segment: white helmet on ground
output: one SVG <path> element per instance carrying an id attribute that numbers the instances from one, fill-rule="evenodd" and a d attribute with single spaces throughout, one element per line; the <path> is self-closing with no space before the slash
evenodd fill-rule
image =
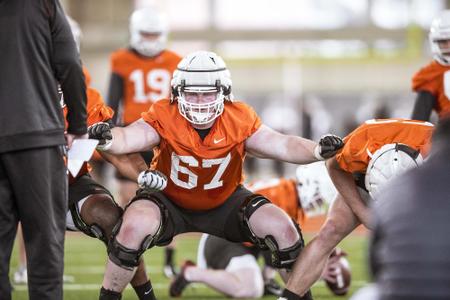
<path id="1" fill-rule="evenodd" d="M 365 186 L 369 193 L 373 198 L 379 188 L 395 177 L 412 168 L 418 167 L 423 161 L 421 154 L 416 150 L 404 144 L 394 143 L 384 145 L 373 154 L 369 163 L 368 166 L 365 177 Z"/>
<path id="2" fill-rule="evenodd" d="M 204 51 L 198 51 L 188 55 L 182 59 L 173 75 L 171 83 L 172 89 L 172 101 L 177 100 L 180 114 L 190 122 L 197 125 L 208 124 L 222 114 L 224 107 L 224 100 L 232 101 L 231 89 L 232 83 L 230 73 L 221 57 L 212 52 Z M 192 93 L 216 93 L 215 100 L 207 103 L 193 103 L 186 101 L 185 92 Z"/>
<path id="3" fill-rule="evenodd" d="M 151 57 L 156 56 L 166 48 L 167 37 L 169 29 L 168 27 L 168 23 L 164 15 L 159 12 L 155 7 L 144 7 L 133 12 L 130 18 L 129 25 L 130 35 L 130 46 L 138 52 L 143 55 Z M 152 37 L 146 37 L 146 35 L 150 35 Z"/>
<path id="4" fill-rule="evenodd" d="M 78 23 L 73 19 L 70 16 L 66 15 L 68 22 L 70 26 L 71 31 L 75 41 L 78 52 L 80 52 L 80 45 L 81 41 L 82 33 L 81 29 Z"/>
<path id="5" fill-rule="evenodd" d="M 440 46 L 439 42 L 450 40 L 450 10 L 444 10 L 433 20 L 430 29 L 429 36 L 429 40 L 431 51 L 435 60 L 444 65 L 450 65 L 450 48 L 445 45 Z"/>
<path id="6" fill-rule="evenodd" d="M 337 192 L 333 184 L 323 161 L 297 167 L 296 172 L 297 186 L 300 204 L 305 213 L 308 217 L 325 213 L 329 205 L 334 199 Z"/>

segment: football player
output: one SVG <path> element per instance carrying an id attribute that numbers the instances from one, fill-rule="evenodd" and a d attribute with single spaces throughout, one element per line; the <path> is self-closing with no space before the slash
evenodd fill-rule
<path id="1" fill-rule="evenodd" d="M 179 55 L 167 49 L 167 41 L 169 30 L 167 21 L 162 13 L 154 7 L 144 7 L 133 12 L 129 21 L 129 27 L 130 35 L 129 48 L 118 50 L 112 53 L 110 61 L 111 73 L 107 100 L 109 105 L 116 112 L 120 112 L 113 117 L 113 122 L 117 125 L 128 125 L 140 118 L 141 112 L 147 111 L 153 103 L 160 99 L 168 98 L 171 90 L 170 83 L 173 72 L 181 59 Z M 119 182 L 119 203 L 123 208 L 134 195 L 137 188 L 136 182 L 117 172 L 116 177 Z M 173 265 L 174 247 L 173 243 L 165 247 L 164 266 L 164 273 L 166 277 L 172 277 L 175 271 Z M 154 152 L 150 149 L 141 153 L 148 165 L 151 161 Z"/>
<path id="2" fill-rule="evenodd" d="M 331 157 L 343 144 L 339 137 L 328 135 L 322 138 L 319 144 L 301 137 L 283 135 L 262 124 L 259 118 L 252 108 L 242 102 L 232 101 L 230 73 L 221 57 L 212 52 L 200 51 L 187 55 L 179 64 L 172 78 L 172 97 L 154 103 L 148 112 L 143 113 L 141 119 L 124 128 L 112 128 L 112 138 L 104 138 L 105 126 L 92 127 L 89 131 L 91 137 L 101 140 L 102 144 L 99 148 L 114 154 L 132 153 L 149 150 L 157 146 L 152 168 L 161 172 L 169 178 L 165 191 L 150 193 L 141 189 L 128 205 L 109 245 L 109 257 L 99 299 L 120 299 L 123 290 L 130 280 L 142 254 L 145 250 L 154 246 L 168 244 L 175 235 L 185 232 L 204 232 L 238 242 L 251 241 L 261 247 L 270 248 L 274 265 L 280 268 L 290 268 L 303 246 L 301 234 L 285 212 L 260 195 L 254 194 L 242 186 L 242 165 L 246 152 L 261 158 L 271 158 L 299 164 L 304 164 Z"/>
<path id="3" fill-rule="evenodd" d="M 380 119 L 367 121 L 344 138 L 345 146 L 336 156 L 327 162 L 327 167 L 331 178 L 338 192 L 337 196 L 330 209 L 325 223 L 318 234 L 305 248 L 300 255 L 294 268 L 293 274 L 289 279 L 283 300 L 312 299 L 306 292 L 319 277 L 330 253 L 338 243 L 356 228 L 361 223 L 370 228 L 370 214 L 367 205 L 380 189 L 391 179 L 407 170 L 418 166 L 428 153 L 434 126 L 427 122 L 398 119 Z"/>
<path id="4" fill-rule="evenodd" d="M 192 261 L 186 261 L 181 268 L 181 272 L 177 275 L 170 285 L 169 292 L 172 297 L 178 297 L 191 282 L 200 282 L 232 298 L 258 298 L 265 294 L 281 295 L 282 289 L 274 280 L 275 273 L 267 275 L 266 269 L 262 272 L 257 262 L 259 255 L 264 257 L 266 264 L 270 265 L 270 251 L 262 251 L 252 243 L 233 243 L 224 239 L 204 234 L 200 240 L 197 255 L 197 267 Z M 284 210 L 292 219 L 297 221 L 301 224 L 305 219 L 305 215 L 316 215 L 322 211 L 324 206 L 332 201 L 336 191 L 329 177 L 324 164 L 319 162 L 305 166 L 297 167 L 297 179 L 287 179 L 283 178 L 258 181 L 247 187 L 252 191 L 268 198 L 271 202 Z M 329 260 L 321 278 L 334 283 L 337 276 L 335 269 L 340 259 L 344 259 L 345 253 L 339 249 L 333 253 L 333 259 Z M 344 289 L 339 290 L 341 295 L 348 290 L 349 282 Z"/>
<path id="5" fill-rule="evenodd" d="M 418 93 L 411 119 L 429 121 L 432 110 L 435 110 L 440 120 L 446 116 L 450 116 L 450 23 L 450 10 L 445 10 L 438 16 L 432 22 L 429 34 L 429 41 L 433 57 L 433 61 L 418 71 L 412 78 L 412 90 Z"/>

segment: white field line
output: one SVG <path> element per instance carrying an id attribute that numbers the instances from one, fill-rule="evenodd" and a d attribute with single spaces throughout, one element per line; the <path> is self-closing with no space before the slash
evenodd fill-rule
<path id="1" fill-rule="evenodd" d="M 101 286 L 100 284 L 83 284 L 69 283 L 65 283 L 63 289 L 66 290 L 99 290 Z M 153 288 L 159 290 L 164 289 L 168 289 L 170 283 L 152 283 Z M 356 287 L 361 287 L 367 284 L 367 282 L 362 280 L 358 280 L 356 281 L 352 281 L 351 286 Z M 195 283 L 190 286 L 195 289 L 210 289 L 206 285 Z M 27 285 L 14 285 L 14 291 L 27 291 Z M 320 281 L 315 284 L 315 286 L 320 286 L 324 287 L 325 285 L 323 281 Z M 126 289 L 132 289 L 129 284 Z"/>

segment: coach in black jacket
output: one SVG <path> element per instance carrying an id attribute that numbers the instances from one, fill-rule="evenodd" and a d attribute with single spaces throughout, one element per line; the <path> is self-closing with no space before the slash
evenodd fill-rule
<path id="1" fill-rule="evenodd" d="M 29 299 L 62 299 L 63 252 L 65 225 L 65 217 L 67 210 L 67 179 L 63 147 L 67 142 L 70 146 L 74 138 L 84 138 L 86 131 L 86 99 L 84 77 L 72 34 L 60 4 L 57 0 L 0 0 L 0 299 L 11 299 L 11 288 L 8 275 L 10 258 L 18 221 L 22 223 L 28 262 Z M 64 134 L 64 120 L 57 89 L 60 83 L 68 110 L 68 124 L 66 140 Z"/>

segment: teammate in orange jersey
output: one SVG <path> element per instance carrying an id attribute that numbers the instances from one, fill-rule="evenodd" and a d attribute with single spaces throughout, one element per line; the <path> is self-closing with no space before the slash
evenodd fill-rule
<path id="1" fill-rule="evenodd" d="M 381 119 L 367 121 L 344 138 L 345 146 L 336 156 L 328 161 L 327 165 L 330 176 L 338 192 L 337 196 L 330 209 L 325 223 L 316 237 L 305 247 L 295 265 L 287 286 L 292 294 L 285 299 L 306 299 L 299 296 L 304 294 L 319 277 L 329 255 L 335 246 L 361 223 L 370 229 L 370 214 L 367 206 L 369 202 L 379 189 L 391 179 L 409 169 L 418 166 L 429 151 L 434 126 L 427 122 L 398 119 Z"/>
<path id="2" fill-rule="evenodd" d="M 112 129 L 112 140 L 101 136 L 110 129 L 105 126 L 95 126 L 89 129 L 90 137 L 102 140 L 101 148 L 115 154 L 132 153 L 157 147 L 152 167 L 169 177 L 165 191 L 152 193 L 141 189 L 127 207 L 122 219 L 109 244 L 109 258 L 99 299 L 121 299 L 121 293 L 131 278 L 141 255 L 147 249 L 155 245 L 166 245 L 177 234 L 194 231 L 208 233 L 237 242 L 252 241 L 260 247 L 271 247 L 273 262 L 278 268 L 290 268 L 303 246 L 300 232 L 284 211 L 272 204 L 262 196 L 254 194 L 242 186 L 242 165 L 246 152 L 261 158 L 271 158 L 299 164 L 304 164 L 333 156 L 342 145 L 342 139 L 329 135 L 322 138 L 319 144 L 301 137 L 282 135 L 263 125 L 253 109 L 244 103 L 232 101 L 230 74 L 223 60 L 213 52 L 199 51 L 186 56 L 179 64 L 172 80 L 172 99 L 159 100 L 137 121 L 126 127 Z"/>
<path id="3" fill-rule="evenodd" d="M 282 289 L 274 280 L 277 271 L 265 265 L 263 272 L 257 262 L 258 256 L 263 255 L 266 264 L 270 265 L 270 251 L 262 251 L 256 246 L 250 243 L 233 243 L 224 239 L 204 234 L 200 240 L 197 255 L 197 265 L 190 261 L 186 261 L 181 268 L 181 272 L 176 277 L 169 287 L 169 292 L 172 297 L 178 297 L 191 282 L 202 283 L 232 298 L 258 298 L 270 294 L 278 296 L 282 295 Z M 298 167 L 296 179 L 279 178 L 260 180 L 248 186 L 249 190 L 268 198 L 274 204 L 283 209 L 293 219 L 300 223 L 310 216 L 325 213 L 327 203 L 332 201 L 336 192 L 323 162 Z M 321 277 L 335 283 L 337 275 L 335 271 L 336 264 L 344 261 L 348 264 L 343 251 L 338 249 L 329 261 Z"/>
<path id="4" fill-rule="evenodd" d="M 154 102 L 170 96 L 170 83 L 173 72 L 181 59 L 176 53 L 166 49 L 166 44 L 168 32 L 168 25 L 163 15 L 153 7 L 146 7 L 134 11 L 130 18 L 130 48 L 120 49 L 111 54 L 111 73 L 107 100 L 109 105 L 116 113 L 113 119 L 114 125 L 128 125 L 140 118 L 141 113 L 148 110 Z M 133 196 L 137 188 L 136 183 L 118 174 L 120 182 L 119 195 L 119 203 L 123 208 Z M 153 156 L 152 148 L 143 153 L 144 158 L 148 164 Z"/>
<path id="5" fill-rule="evenodd" d="M 170 83 L 173 72 L 181 59 L 179 55 L 167 49 L 168 25 L 163 15 L 153 7 L 146 7 L 134 11 L 130 18 L 130 47 L 126 49 L 120 49 L 111 54 L 111 73 L 107 100 L 109 105 L 117 113 L 113 119 L 114 124 L 128 125 L 140 118 L 141 113 L 148 110 L 153 103 L 159 100 L 170 96 Z M 133 196 L 138 188 L 135 181 L 131 181 L 121 174 L 117 172 L 116 177 L 119 182 L 119 189 L 118 202 L 123 208 Z M 171 277 L 175 273 L 173 258 L 175 249 L 174 242 L 165 248 L 164 263 L 164 273 L 166 277 Z M 152 161 L 154 151 L 150 149 L 141 153 L 148 165 Z"/>
<path id="6" fill-rule="evenodd" d="M 438 115 L 439 119 L 446 117 L 450 117 L 450 10 L 446 10 L 433 20 L 429 34 L 429 41 L 433 57 L 433 61 L 421 69 L 413 76 L 412 83 L 412 89 L 417 93 L 417 97 L 411 119 L 429 121 L 433 108 Z"/>

